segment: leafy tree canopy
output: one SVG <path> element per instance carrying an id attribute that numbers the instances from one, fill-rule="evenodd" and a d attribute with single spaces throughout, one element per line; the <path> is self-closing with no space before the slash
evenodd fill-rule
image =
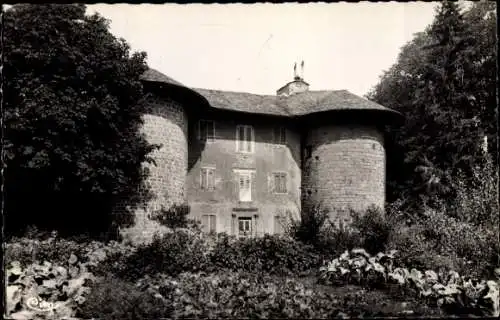
<path id="1" fill-rule="evenodd" d="M 422 202 L 428 202 L 434 197 L 443 199 L 454 196 L 453 178 L 464 171 L 470 179 L 474 179 L 473 170 L 485 162 L 481 142 L 484 136 L 488 137 L 489 155 L 496 161 L 497 157 L 496 88 L 496 4 L 492 2 L 476 2 L 465 12 L 456 2 L 446 1 L 440 4 L 433 22 L 425 31 L 415 35 L 414 39 L 403 47 L 396 63 L 382 76 L 379 84 L 367 95 L 370 99 L 403 113 L 406 119 L 405 124 L 398 128 L 388 128 L 388 200 L 405 199 L 409 205 L 421 206 Z"/>
<path id="2" fill-rule="evenodd" d="M 110 33 L 108 21 L 96 14 L 85 15 L 86 5 L 34 4 L 13 5 L 4 12 L 4 102 L 5 200 L 6 226 L 9 233 L 29 224 L 57 227 L 67 230 L 104 231 L 113 220 L 119 224 L 131 221 L 123 216 L 115 221 L 112 217 L 112 208 L 126 199 L 132 208 L 140 203 L 137 191 L 142 185 L 145 174 L 140 163 L 151 160 L 147 156 L 153 148 L 140 133 L 143 92 L 139 76 L 147 69 L 145 52 L 131 54 L 129 45 L 122 39 L 117 39 Z"/>

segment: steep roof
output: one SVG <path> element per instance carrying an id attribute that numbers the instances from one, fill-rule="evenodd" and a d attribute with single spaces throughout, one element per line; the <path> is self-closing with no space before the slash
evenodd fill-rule
<path id="1" fill-rule="evenodd" d="M 184 85 L 177 81 L 152 68 L 150 68 L 144 72 L 140 77 L 141 81 L 155 82 L 171 84 L 184 87 Z"/>
<path id="2" fill-rule="evenodd" d="M 288 96 L 264 95 L 260 95 L 242 92 L 236 92 L 194 88 L 189 88 L 151 68 L 140 78 L 144 81 L 155 82 L 159 82 L 182 87 L 189 89 L 204 98 L 211 107 L 218 109 L 249 113 L 292 117 L 305 115 L 319 112 L 339 110 L 367 110 L 387 112 L 398 116 L 399 113 L 376 103 L 351 93 L 346 90 L 324 91 L 308 91 Z"/>

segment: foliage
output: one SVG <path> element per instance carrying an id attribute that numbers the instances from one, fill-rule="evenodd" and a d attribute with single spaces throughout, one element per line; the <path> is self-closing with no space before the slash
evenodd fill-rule
<path id="1" fill-rule="evenodd" d="M 423 218 L 410 224 L 401 221 L 396 224 L 389 240 L 388 248 L 400 250 L 400 254 L 397 258 L 401 264 L 407 267 L 413 267 L 431 269 L 445 268 L 458 270 L 459 272 L 479 277 L 492 275 L 494 269 L 500 266 L 498 237 L 499 233 L 498 225 L 478 226 L 460 221 L 445 214 L 444 210 L 436 210 L 427 208 Z"/>
<path id="2" fill-rule="evenodd" d="M 127 256 L 136 250 L 132 247 L 115 241 L 104 242 L 92 241 L 77 242 L 58 237 L 54 235 L 46 239 L 42 240 L 23 238 L 15 238 L 5 244 L 5 258 L 7 262 L 17 261 L 23 266 L 27 266 L 34 263 L 41 263 L 44 261 L 49 261 L 54 264 L 64 265 L 72 255 L 88 267 L 92 269 L 108 258 L 115 259 L 119 256 Z"/>
<path id="3" fill-rule="evenodd" d="M 400 127 L 387 128 L 388 180 L 388 201 L 400 199 L 415 213 L 425 204 L 432 206 L 440 204 L 435 199 L 454 199 L 457 187 L 452 182 L 458 172 L 463 172 L 468 181 L 474 179 L 472 169 L 483 164 L 482 140 L 485 135 L 488 140 L 488 152 L 495 164 L 497 159 L 496 86 L 496 4 L 488 1 L 475 2 L 467 11 L 462 11 L 457 3 L 446 1 L 440 4 L 434 21 L 425 31 L 415 35 L 414 39 L 402 48 L 397 62 L 384 74 L 379 83 L 368 96 L 372 100 L 401 112 L 405 118 L 405 123 Z"/>
<path id="4" fill-rule="evenodd" d="M 171 303 L 154 295 L 149 292 L 140 290 L 132 283 L 127 282 L 110 275 L 95 284 L 91 287 L 91 293 L 83 305 L 78 310 L 77 314 L 80 318 L 87 319 L 156 319 L 170 318 L 172 312 Z"/>
<path id="5" fill-rule="evenodd" d="M 498 226 L 500 223 L 498 191 L 498 168 L 495 168 L 491 157 L 486 157 L 483 168 L 477 167 L 473 169 L 473 175 L 474 179 L 468 180 L 463 173 L 457 174 L 457 178 L 452 181 L 457 195 L 447 211 L 448 215 L 457 219 L 457 220 L 475 225 L 490 226 Z"/>
<path id="6" fill-rule="evenodd" d="M 86 297 L 90 291 L 89 282 L 93 282 L 94 278 L 92 274 L 88 272 L 84 264 L 78 262 L 76 256 L 71 256 L 69 260 L 64 265 L 59 265 L 44 261 L 43 264 L 30 264 L 24 269 L 18 261 L 12 261 L 7 269 L 7 284 L 6 288 L 7 298 L 6 300 L 7 306 L 6 314 L 13 319 L 50 319 L 74 316 L 76 308 L 85 301 Z"/>
<path id="7" fill-rule="evenodd" d="M 290 227 L 287 231 L 292 237 L 298 240 L 308 244 L 314 244 L 318 242 L 320 235 L 322 231 L 328 224 L 328 217 L 329 211 L 326 209 L 321 207 L 321 205 L 315 205 L 311 207 L 303 208 L 301 218 L 300 220 L 296 220 L 292 219 Z"/>
<path id="8" fill-rule="evenodd" d="M 175 204 L 167 209 L 163 207 L 160 211 L 153 214 L 155 220 L 159 222 L 163 225 L 174 230 L 178 228 L 189 228 L 193 224 L 193 220 L 187 219 L 190 212 L 190 206 L 186 204 Z"/>
<path id="9" fill-rule="evenodd" d="M 151 243 L 138 246 L 135 252 L 118 260 L 113 261 L 109 260 L 111 270 L 117 275 L 129 280 L 136 279 L 145 274 L 153 275 L 159 273 L 163 273 L 171 275 L 176 275 L 185 271 L 191 271 L 204 270 L 207 266 L 208 261 L 207 252 L 208 247 L 204 241 L 200 234 L 191 233 L 185 230 L 178 230 L 173 232 L 167 233 L 162 236 L 155 235 Z"/>
<path id="10" fill-rule="evenodd" d="M 449 311 L 456 312 L 471 312 L 476 315 L 499 317 L 500 313 L 499 302 L 499 295 L 500 277 L 495 281 L 491 280 L 473 281 L 469 278 L 461 276 L 453 270 L 446 272 L 436 272 L 432 270 L 420 271 L 414 268 L 410 272 L 407 268 L 395 267 L 394 260 L 397 251 L 393 250 L 387 254 L 381 253 L 371 257 L 364 249 L 355 249 L 350 252 L 346 251 L 338 258 L 333 259 L 330 263 L 320 269 L 322 281 L 338 283 L 354 281 L 372 285 L 394 283 L 404 288 L 406 287 L 417 292 L 420 297 L 431 301 Z"/>
<path id="11" fill-rule="evenodd" d="M 341 294 L 312 289 L 296 279 L 286 278 L 278 278 L 256 273 L 232 272 L 214 274 L 192 273 L 183 273 L 175 278 L 159 275 L 155 277 L 145 277 L 139 280 L 138 287 L 159 297 L 169 306 L 173 306 L 172 318 L 315 318 L 352 317 L 371 317 L 384 315 L 395 316 L 399 314 L 396 310 L 383 312 L 376 302 L 367 299 L 368 295 L 358 291 Z"/>
<path id="12" fill-rule="evenodd" d="M 392 224 L 384 215 L 380 208 L 374 207 L 369 207 L 364 214 L 352 211 L 352 227 L 358 230 L 359 234 L 362 238 L 362 242 L 361 246 L 366 249 L 369 253 L 373 254 L 378 252 L 385 251 L 390 236 L 393 231 Z"/>
<path id="13" fill-rule="evenodd" d="M 89 231 L 98 234 L 131 222 L 131 210 L 146 198 L 148 189 L 143 183 L 146 173 L 140 165 L 151 160 L 148 155 L 156 146 L 149 145 L 139 130 L 142 122 L 143 92 L 139 76 L 146 70 L 145 53 L 130 53 L 130 46 L 122 39 L 118 40 L 109 31 L 109 23 L 98 15 L 85 16 L 85 6 L 81 4 L 64 5 L 58 4 L 22 4 L 12 6 L 3 13 L 4 57 L 3 72 L 6 79 L 3 88 L 4 123 L 5 187 L 6 233 L 14 233 L 31 224 L 44 228 L 56 228 L 62 233 Z M 125 201 L 122 214 L 113 216 L 111 209 Z"/>
<path id="14" fill-rule="evenodd" d="M 218 239 L 213 249 L 209 252 L 210 266 L 210 270 L 215 270 L 228 269 L 234 271 L 243 271 L 279 275 L 301 275 L 320 266 L 322 262 L 321 255 L 317 254 L 312 246 L 306 245 L 289 238 L 267 235 L 259 238 L 241 239 L 235 239 L 224 234 L 220 234 Z"/>

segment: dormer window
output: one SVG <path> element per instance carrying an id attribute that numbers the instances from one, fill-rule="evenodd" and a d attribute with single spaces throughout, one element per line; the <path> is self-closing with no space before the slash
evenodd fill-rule
<path id="1" fill-rule="evenodd" d="M 274 128 L 274 140 L 276 144 L 282 144 L 282 145 L 286 144 L 286 128 L 282 126 L 280 126 Z"/>
<path id="2" fill-rule="evenodd" d="M 242 153 L 253 153 L 254 151 L 254 130 L 252 126 L 246 125 L 238 125 L 236 128 L 236 151 Z"/>

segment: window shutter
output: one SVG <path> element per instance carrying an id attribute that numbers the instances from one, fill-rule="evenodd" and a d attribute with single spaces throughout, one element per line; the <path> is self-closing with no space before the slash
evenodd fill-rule
<path id="1" fill-rule="evenodd" d="M 206 169 L 204 168 L 202 168 L 200 172 L 200 185 L 201 189 L 206 189 L 207 185 L 206 176 Z"/>
<path id="2" fill-rule="evenodd" d="M 202 218 L 202 224 L 203 228 L 205 231 L 209 231 L 209 223 L 208 219 L 209 221 L 209 216 L 207 215 L 203 215 Z"/>
<path id="3" fill-rule="evenodd" d="M 253 152 L 254 146 L 254 132 L 253 127 L 249 126 L 247 127 L 248 131 L 248 142 L 247 151 L 249 152 Z"/>
<path id="4" fill-rule="evenodd" d="M 210 232 L 215 232 L 216 230 L 216 217 L 215 215 L 211 215 L 210 218 L 211 218 L 210 221 Z"/>
<path id="5" fill-rule="evenodd" d="M 214 189 L 215 187 L 215 180 L 214 175 L 215 177 L 214 170 L 212 169 L 208 169 L 207 172 L 208 172 L 207 183 L 207 189 Z"/>
<path id="6" fill-rule="evenodd" d="M 268 189 L 270 193 L 273 193 L 274 192 L 274 188 L 275 182 L 274 184 L 275 176 L 274 174 L 270 174 L 269 176 L 268 174 Z"/>

